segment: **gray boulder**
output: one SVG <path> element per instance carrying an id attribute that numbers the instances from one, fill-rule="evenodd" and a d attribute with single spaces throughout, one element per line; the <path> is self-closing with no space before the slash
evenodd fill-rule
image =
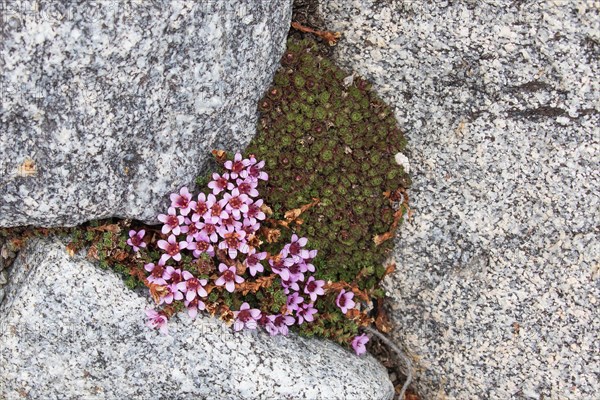
<path id="1" fill-rule="evenodd" d="M 396 114 L 409 140 L 409 159 L 414 186 L 410 192 L 413 218 L 402 226 L 395 253 L 397 270 L 385 284 L 393 299 L 393 337 L 412 356 L 416 374 L 415 388 L 424 399 L 592 399 L 600 394 L 600 319 L 598 314 L 600 257 L 600 150 L 599 9 L 590 1 L 399 1 L 335 0 L 322 3 L 321 11 L 330 28 L 344 33 L 335 53 L 339 62 L 376 82 L 375 89 L 396 108 Z"/>
<path id="2" fill-rule="evenodd" d="M 189 398 L 222 399 L 390 399 L 394 391 L 386 371 L 372 356 L 359 357 L 331 342 L 294 336 L 273 338 L 264 332 L 236 332 L 219 321 L 208 317 L 200 317 L 193 321 L 184 314 L 169 320 L 169 334 L 165 336 L 145 326 L 145 309 L 152 306 L 147 296 L 130 291 L 114 273 L 97 268 L 80 256 L 69 257 L 60 241 L 52 239 L 34 239 L 21 252 L 12 267 L 5 300 L 0 305 L 0 398 L 61 399 L 65 398 L 148 399 L 153 398 L 185 399 Z"/>
<path id="3" fill-rule="evenodd" d="M 194 178 L 203 172 L 213 147 L 234 151 L 243 149 L 255 132 L 256 104 L 271 81 L 284 49 L 291 16 L 291 0 L 238 1 L 124 1 L 78 2 L 65 0 L 48 2 L 7 2 L 2 12 L 0 35 L 0 87 L 2 103 L 0 110 L 0 226 L 7 227 L 23 225 L 52 226 L 72 226 L 87 220 L 115 216 L 155 222 L 155 216 L 167 206 L 167 195 L 182 186 L 193 184 Z"/>

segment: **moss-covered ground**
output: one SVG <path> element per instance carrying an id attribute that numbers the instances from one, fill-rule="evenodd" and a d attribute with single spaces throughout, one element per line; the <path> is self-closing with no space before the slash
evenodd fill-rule
<path id="1" fill-rule="evenodd" d="M 406 141 L 391 110 L 371 89 L 371 84 L 360 78 L 354 78 L 351 84 L 346 78 L 352 74 L 341 69 L 323 55 L 325 51 L 314 40 L 290 38 L 274 83 L 259 104 L 260 115 L 257 135 L 246 151 L 265 161 L 271 178 L 261 191 L 265 200 L 281 218 L 286 211 L 298 208 L 318 198 L 318 204 L 302 213 L 302 224 L 293 225 L 294 232 L 309 239 L 310 246 L 319 250 L 319 257 L 315 262 L 318 268 L 318 278 L 334 281 L 354 282 L 360 274 L 359 288 L 370 289 L 376 286 L 385 273 L 384 261 L 394 241 L 388 240 L 376 245 L 374 238 L 392 229 L 395 211 L 389 198 L 383 193 L 392 193 L 409 185 L 409 177 L 394 160 L 394 154 L 405 151 Z"/>

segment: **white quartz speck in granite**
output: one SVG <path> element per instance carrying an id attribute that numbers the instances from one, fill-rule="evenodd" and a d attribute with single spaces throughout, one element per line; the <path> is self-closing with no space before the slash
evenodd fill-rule
<path id="1" fill-rule="evenodd" d="M 394 393 L 386 369 L 371 356 L 360 357 L 332 342 L 298 337 L 271 337 L 264 331 L 244 331 L 237 333 L 216 319 L 201 317 L 193 321 L 184 314 L 169 321 L 169 336 L 164 336 L 144 325 L 146 308 L 152 307 L 148 296 L 138 294 L 126 288 L 120 277 L 109 271 L 102 270 L 80 256 L 71 257 L 67 255 L 64 244 L 55 239 L 32 239 L 21 252 L 13 265 L 5 299 L 0 305 L 0 398 L 59 399 L 69 398 L 142 399 L 285 399 L 354 400 L 373 399 L 390 400 Z"/>
<path id="2" fill-rule="evenodd" d="M 394 338 L 412 355 L 416 370 L 415 388 L 425 398 L 588 399 L 600 394 L 600 316 L 597 303 L 600 296 L 600 87 L 600 8 L 595 1 L 435 1 L 431 2 L 336 0 L 322 3 L 321 10 L 330 30 L 341 31 L 345 37 L 336 48 L 336 60 L 375 82 L 374 89 L 396 108 L 396 115 L 408 137 L 413 184 L 410 195 L 414 218 L 402 227 L 395 250 L 396 272 L 385 284 L 393 299 Z"/>
<path id="3" fill-rule="evenodd" d="M 255 132 L 256 104 L 270 83 L 284 49 L 291 16 L 291 1 L 268 0 L 262 1 L 129 1 L 96 2 L 4 2 L 0 47 L 0 161 L 0 226 L 72 226 L 88 220 L 116 216 L 155 222 L 156 215 L 165 209 L 169 193 L 193 182 L 195 177 L 203 173 L 213 147 L 234 151 L 243 149 Z M 26 174 L 21 167 L 28 158 L 36 167 L 35 173 Z"/>

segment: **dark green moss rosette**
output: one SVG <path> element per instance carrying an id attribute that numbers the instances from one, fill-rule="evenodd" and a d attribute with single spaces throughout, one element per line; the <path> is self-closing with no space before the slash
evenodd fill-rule
<path id="1" fill-rule="evenodd" d="M 362 290 L 375 288 L 385 273 L 383 264 L 394 240 L 387 240 L 377 246 L 373 238 L 393 229 L 395 211 L 389 198 L 383 195 L 410 186 L 409 177 L 394 160 L 395 153 L 404 152 L 407 143 L 390 108 L 371 89 L 371 85 L 365 80 L 356 77 L 350 85 L 343 81 L 350 75 L 322 56 L 322 50 L 314 40 L 290 38 L 274 83 L 259 103 L 260 116 L 257 136 L 245 152 L 265 160 L 271 179 L 261 188 L 265 201 L 281 219 L 286 211 L 301 207 L 319 198 L 319 204 L 306 210 L 301 217 L 302 223 L 290 226 L 298 235 L 308 237 L 312 247 L 319 250 L 317 273 L 319 279 L 357 283 Z"/>

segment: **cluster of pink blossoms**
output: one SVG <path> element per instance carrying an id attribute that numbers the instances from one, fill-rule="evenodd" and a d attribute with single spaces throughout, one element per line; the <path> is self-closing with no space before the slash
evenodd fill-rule
<path id="1" fill-rule="evenodd" d="M 324 288 L 325 282 L 314 278 L 315 267 L 312 263 L 318 251 L 305 249 L 308 239 L 292 235 L 291 241 L 276 255 L 270 257 L 249 244 L 249 240 L 256 234 L 266 216 L 262 210 L 263 200 L 258 198 L 258 180 L 268 180 L 268 175 L 263 171 L 264 161 L 259 162 L 253 157 L 244 160 L 239 152 L 232 160 L 226 161 L 224 166 L 227 171 L 221 175 L 214 173 L 208 187 L 213 192 L 207 196 L 202 192 L 194 199 L 186 186 L 170 196 L 171 205 L 166 213 L 158 216 L 159 221 L 163 223 L 162 234 L 167 235 L 167 240 L 159 240 L 157 244 L 163 253 L 157 264 L 151 263 L 144 265 L 149 274 L 148 282 L 165 287 L 159 304 L 169 304 L 177 300 L 183 300 L 190 317 L 195 318 L 199 310 L 205 310 L 204 300 L 208 295 L 205 288 L 208 283 L 207 279 L 199 279 L 190 272 L 168 264 L 171 259 L 176 262 L 181 261 L 183 251 L 191 252 L 195 259 L 205 254 L 213 258 L 217 249 L 224 250 L 230 259 L 240 261 L 252 277 L 265 271 L 265 266 L 261 263 L 267 260 L 270 270 L 279 276 L 287 299 L 286 314 L 267 315 L 256 309 L 251 309 L 249 303 L 243 303 L 238 311 L 234 311 L 234 330 L 255 329 L 261 325 L 272 335 L 282 334 L 287 335 L 289 326 L 313 321 L 318 310 L 314 307 L 314 302 L 325 293 Z M 219 277 L 212 283 L 234 293 L 236 285 L 244 282 L 245 278 L 239 275 L 235 266 L 219 263 Z M 161 312 L 149 310 L 147 325 L 165 332 L 167 319 Z M 354 307 L 353 294 L 342 291 L 336 301 L 343 313 Z M 133 240 L 144 237 L 132 231 L 129 235 Z M 136 241 L 130 243 L 136 252 L 141 245 Z M 354 351 L 360 354 L 353 342 Z"/>

